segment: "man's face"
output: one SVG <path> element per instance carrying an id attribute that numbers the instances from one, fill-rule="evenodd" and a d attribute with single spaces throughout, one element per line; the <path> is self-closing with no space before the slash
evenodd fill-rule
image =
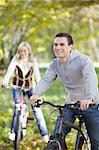
<path id="1" fill-rule="evenodd" d="M 69 56 L 71 51 L 71 45 L 68 45 L 68 42 L 66 37 L 57 37 L 54 39 L 53 46 L 53 50 L 55 54 L 55 56 L 61 60 L 62 59 L 68 59 Z"/>

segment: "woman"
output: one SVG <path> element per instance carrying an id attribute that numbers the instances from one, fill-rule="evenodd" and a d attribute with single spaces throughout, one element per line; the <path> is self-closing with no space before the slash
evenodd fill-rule
<path id="1" fill-rule="evenodd" d="M 32 58 L 32 51 L 30 45 L 26 42 L 22 42 L 18 47 L 16 55 L 13 58 L 10 63 L 6 73 L 3 80 L 2 85 L 3 87 L 7 87 L 10 79 L 14 73 L 13 82 L 14 87 L 13 90 L 13 96 L 15 105 L 14 110 L 14 114 L 12 120 L 11 133 L 9 135 L 9 139 L 13 141 L 15 140 L 14 126 L 15 120 L 16 112 L 18 108 L 20 101 L 19 96 L 20 98 L 20 92 L 19 88 L 21 88 L 25 90 L 26 91 L 25 93 L 28 97 L 29 98 L 31 97 L 33 93 L 32 84 L 32 76 L 34 73 L 34 77 L 37 84 L 38 83 L 40 79 L 40 75 L 36 60 Z M 37 121 L 40 132 L 45 142 L 48 142 L 48 132 L 46 126 L 45 120 L 42 112 L 40 108 L 36 107 L 32 107 L 33 111 Z"/>

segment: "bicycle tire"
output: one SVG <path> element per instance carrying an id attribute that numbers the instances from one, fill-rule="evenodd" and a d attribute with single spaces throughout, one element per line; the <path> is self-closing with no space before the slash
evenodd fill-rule
<path id="1" fill-rule="evenodd" d="M 50 141 L 49 141 L 47 145 L 43 150 L 63 150 L 59 142 L 60 141 L 54 140 Z"/>
<path id="2" fill-rule="evenodd" d="M 90 141 L 88 136 L 87 138 L 87 143 L 84 142 L 82 146 L 82 149 L 80 150 L 91 150 L 91 146 Z"/>
<path id="3" fill-rule="evenodd" d="M 86 137 L 87 135 L 86 140 L 87 141 L 85 141 L 83 136 L 82 136 L 80 132 L 78 132 L 76 140 L 75 150 L 91 150 L 90 145 L 89 138 L 87 134 Z"/>
<path id="4" fill-rule="evenodd" d="M 20 116 L 21 112 L 22 111 L 18 111 L 16 121 L 15 134 L 14 148 L 14 150 L 19 150 L 19 143 L 22 137 L 22 131 L 21 118 L 21 114 Z"/>
<path id="5" fill-rule="evenodd" d="M 53 136 L 55 135 L 51 135 L 50 138 L 50 139 L 47 145 L 43 150 L 67 150 L 66 141 L 65 143 L 65 138 L 62 138 L 62 135 L 56 134 L 58 135 Z"/>

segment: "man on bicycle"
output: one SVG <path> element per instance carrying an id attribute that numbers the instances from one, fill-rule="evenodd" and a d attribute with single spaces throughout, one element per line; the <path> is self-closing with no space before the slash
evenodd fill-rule
<path id="1" fill-rule="evenodd" d="M 84 119 L 88 134 L 90 139 L 91 145 L 91 150 L 98 150 L 99 148 L 99 103 L 98 86 L 98 82 L 95 70 L 92 63 L 91 59 L 87 56 L 79 52 L 73 50 L 73 40 L 71 36 L 67 33 L 60 33 L 55 36 L 53 43 L 53 50 L 56 57 L 56 58 L 53 59 L 48 68 L 43 79 L 40 81 L 36 87 L 32 96 L 30 99 L 31 100 L 31 104 L 34 106 L 37 99 L 40 99 L 40 96 L 47 91 L 50 86 L 52 85 L 56 78 L 58 78 L 63 84 L 68 91 L 66 103 L 75 103 L 80 100 L 80 110 L 76 111 L 73 110 L 66 107 L 64 110 L 65 119 L 73 123 L 75 120 L 75 114 L 80 113 L 81 113 Z M 64 137 L 65 136 L 71 131 L 68 127 L 63 124 Z M 89 108 L 89 104 L 94 104 L 92 103 L 96 104 L 94 106 L 90 107 Z"/>

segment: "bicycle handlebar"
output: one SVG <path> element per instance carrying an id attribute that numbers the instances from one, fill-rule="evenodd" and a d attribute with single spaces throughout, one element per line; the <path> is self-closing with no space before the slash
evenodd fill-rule
<path id="1" fill-rule="evenodd" d="M 67 107 L 72 108 L 76 108 L 80 109 L 80 101 L 75 102 L 77 103 L 66 104 L 62 106 L 63 105 L 56 105 L 48 101 L 40 100 L 41 99 L 37 100 L 36 105 L 37 106 L 44 105 L 42 104 L 47 104 L 51 106 L 59 109 L 59 108 L 63 108 L 67 106 Z M 95 106 L 95 104 L 89 104 L 89 107 Z"/>
<path id="2" fill-rule="evenodd" d="M 36 105 L 39 106 L 45 104 L 47 104 L 53 107 L 58 108 L 58 109 L 60 112 L 61 114 L 62 112 L 62 108 L 66 107 L 66 106 L 70 108 L 80 108 L 80 102 L 78 101 L 77 103 L 71 104 L 65 104 L 64 106 L 60 105 L 55 105 L 52 103 L 48 101 L 38 100 L 37 99 Z M 80 132 L 82 135 L 86 143 L 87 143 L 87 141 L 83 133 L 79 127 L 68 121 L 64 120 L 64 123 L 71 128 L 72 128 Z M 63 114 L 61 117 L 65 118 L 64 117 Z"/>
<path id="3" fill-rule="evenodd" d="M 18 88 L 12 84 L 9 84 L 6 86 L 1 85 L 2 88 L 11 89 L 12 88 L 16 88 L 14 87 Z"/>
<path id="4" fill-rule="evenodd" d="M 11 84 L 8 84 L 7 88 L 6 86 L 5 88 L 2 84 L 1 86 L 2 88 L 11 89 L 17 89 L 23 92 L 26 92 L 28 90 L 21 87 Z"/>
<path id="5" fill-rule="evenodd" d="M 42 104 L 47 104 L 51 106 L 59 109 L 59 108 L 63 108 L 67 106 L 67 107 L 74 108 L 80 108 L 80 103 L 78 102 L 71 104 L 60 105 L 56 105 L 48 101 L 40 100 L 41 99 L 37 100 L 36 105 L 37 106 L 44 105 Z"/>
<path id="6" fill-rule="evenodd" d="M 37 106 L 44 105 L 42 104 L 47 104 L 53 107 L 58 108 L 63 108 L 65 106 L 57 105 L 56 105 L 48 101 L 40 100 L 41 99 L 37 100 L 36 105 Z"/>

